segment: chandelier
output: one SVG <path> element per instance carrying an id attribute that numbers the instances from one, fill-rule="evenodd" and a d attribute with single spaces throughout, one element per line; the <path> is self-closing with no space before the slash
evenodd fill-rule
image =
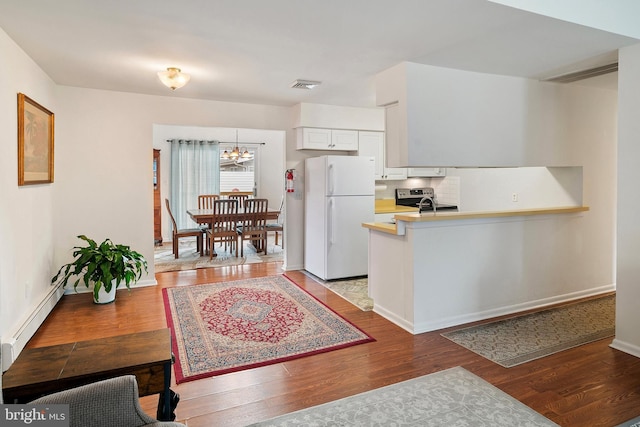
<path id="1" fill-rule="evenodd" d="M 238 143 L 238 132 L 236 129 L 236 141 L 235 145 L 230 152 L 225 149 L 223 153 L 221 154 L 221 158 L 226 159 L 230 159 L 235 160 L 239 158 L 250 158 L 251 156 L 246 147 L 239 148 Z"/>

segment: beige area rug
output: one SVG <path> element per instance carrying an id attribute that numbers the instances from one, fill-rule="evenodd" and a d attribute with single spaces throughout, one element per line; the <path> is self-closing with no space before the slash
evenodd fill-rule
<path id="1" fill-rule="evenodd" d="M 369 311 L 373 310 L 373 300 L 368 295 L 368 280 L 366 277 L 341 280 L 324 281 L 309 273 L 305 272 L 305 274 L 312 278 L 330 290 L 364 311 Z"/>
<path id="2" fill-rule="evenodd" d="M 257 423 L 252 426 L 317 426 L 394 426 L 431 427 L 454 426 L 494 427 L 512 427 L 516 426 L 539 427 L 558 426 L 556 424 L 482 379 L 461 367 L 456 367 L 366 392 Z"/>
<path id="3" fill-rule="evenodd" d="M 442 336 L 504 367 L 511 367 L 591 342 L 614 336 L 615 332 L 615 294 L 571 304 L 526 315 L 511 318 L 445 333 Z"/>
<path id="4" fill-rule="evenodd" d="M 210 262 L 209 255 L 201 256 L 196 250 L 196 243 L 195 238 L 191 239 L 186 238 L 180 239 L 179 250 L 179 258 L 175 260 L 172 250 L 172 246 L 171 241 L 155 247 L 154 258 L 155 272 L 158 273 L 171 271 L 190 270 L 196 269 L 240 265 L 245 264 L 278 261 L 283 261 L 283 251 L 280 245 L 276 246 L 274 243 L 275 236 L 269 234 L 267 242 L 267 256 L 263 253 L 257 254 L 254 247 L 248 243 L 244 243 L 244 257 L 235 257 L 235 251 L 231 251 L 228 246 L 225 251 L 224 245 L 216 245 L 215 249 L 217 254 Z"/>

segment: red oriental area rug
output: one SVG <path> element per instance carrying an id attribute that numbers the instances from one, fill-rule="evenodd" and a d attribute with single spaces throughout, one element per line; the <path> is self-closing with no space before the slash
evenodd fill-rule
<path id="1" fill-rule="evenodd" d="M 166 317 L 172 332 L 172 345 L 176 359 L 175 370 L 176 382 L 180 383 L 207 377 L 280 362 L 372 341 L 374 339 L 341 317 L 284 276 L 279 275 L 237 281 L 163 289 Z"/>

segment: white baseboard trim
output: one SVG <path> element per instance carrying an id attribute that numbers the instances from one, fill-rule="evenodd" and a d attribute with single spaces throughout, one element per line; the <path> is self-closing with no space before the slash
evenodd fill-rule
<path id="1" fill-rule="evenodd" d="M 57 286 L 52 288 L 49 292 L 27 318 L 23 324 L 6 340 L 2 342 L 2 372 L 6 371 L 15 360 L 26 345 L 29 340 L 35 333 L 62 297 L 64 293 L 62 286 Z"/>
<path id="2" fill-rule="evenodd" d="M 549 306 L 561 303 L 565 303 L 588 297 L 607 293 L 615 291 L 615 284 L 600 287 L 542 299 L 528 302 L 495 308 L 479 312 L 441 318 L 434 321 L 411 322 L 398 316 L 398 315 L 385 309 L 374 301 L 374 311 L 392 322 L 413 334 L 418 334 L 493 318 L 535 309 L 543 309 Z"/>
<path id="3" fill-rule="evenodd" d="M 414 334 L 415 333 L 413 329 L 413 323 L 406 320 L 396 315 L 392 312 L 386 309 L 380 305 L 374 302 L 373 311 L 388 320 L 410 333 Z"/>
<path id="4" fill-rule="evenodd" d="M 636 357 L 640 357 L 640 346 L 635 345 L 624 341 L 622 341 L 617 338 L 616 337 L 610 345 L 610 347 L 621 351 Z"/>
<path id="5" fill-rule="evenodd" d="M 149 279 L 141 280 L 131 285 L 131 288 L 145 287 L 157 285 L 157 281 L 154 277 L 153 279 Z M 65 289 L 64 294 L 67 295 L 78 293 L 85 293 L 92 292 L 92 289 L 88 288 L 83 285 L 82 286 L 78 285 L 77 291 L 73 289 L 73 287 Z M 126 289 L 126 285 L 122 284 L 118 288 L 118 290 Z"/>

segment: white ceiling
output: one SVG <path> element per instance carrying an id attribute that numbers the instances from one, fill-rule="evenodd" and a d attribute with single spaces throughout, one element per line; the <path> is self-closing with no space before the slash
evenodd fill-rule
<path id="1" fill-rule="evenodd" d="M 618 48 L 637 43 L 638 40 L 534 14 L 483 0 L 155 0 L 0 0 L 0 26 L 57 84 L 156 95 L 289 106 L 302 102 L 352 106 L 375 106 L 373 78 L 379 72 L 404 61 L 490 73 L 539 78 L 600 64 L 616 58 Z M 192 76 L 189 85 L 172 92 L 159 82 L 156 72 L 175 65 Z M 320 80 L 324 84 L 311 91 L 289 88 L 294 79 Z"/>

